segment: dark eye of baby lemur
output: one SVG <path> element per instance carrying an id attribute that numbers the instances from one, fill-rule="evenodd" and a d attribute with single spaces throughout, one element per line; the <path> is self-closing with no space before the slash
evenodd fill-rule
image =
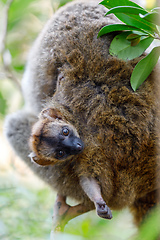
<path id="1" fill-rule="evenodd" d="M 64 136 L 68 136 L 69 134 L 69 129 L 65 127 L 65 128 L 62 129 L 62 132 Z"/>
<path id="2" fill-rule="evenodd" d="M 59 158 L 59 159 L 63 157 L 65 154 L 66 153 L 62 150 L 60 150 L 57 154 L 57 158 Z"/>
<path id="3" fill-rule="evenodd" d="M 56 154 L 56 158 L 59 159 L 63 158 L 66 154 L 67 153 L 63 150 L 58 150 Z M 62 130 L 62 135 L 64 136 L 68 136 L 70 132 L 68 128 L 66 127 L 65 126 Z"/>

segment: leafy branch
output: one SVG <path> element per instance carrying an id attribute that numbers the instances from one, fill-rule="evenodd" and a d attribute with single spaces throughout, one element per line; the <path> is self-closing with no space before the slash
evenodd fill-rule
<path id="1" fill-rule="evenodd" d="M 126 61 L 131 60 L 142 55 L 143 52 L 150 46 L 152 42 L 156 39 L 160 40 L 160 30 L 159 13 L 158 15 L 159 8 L 153 8 L 150 12 L 133 2 L 128 0 L 105 0 L 100 3 L 110 10 L 105 15 L 114 14 L 121 21 L 125 24 L 114 24 L 105 26 L 98 32 L 98 37 L 108 33 L 118 31 L 122 31 L 121 33 L 115 36 L 111 43 L 109 51 L 111 55 L 115 56 Z M 138 62 L 133 71 L 130 79 L 132 88 L 135 92 L 139 87 L 146 79 L 152 71 L 155 66 L 156 65 L 160 55 L 160 47 L 154 47 L 147 56 Z"/>

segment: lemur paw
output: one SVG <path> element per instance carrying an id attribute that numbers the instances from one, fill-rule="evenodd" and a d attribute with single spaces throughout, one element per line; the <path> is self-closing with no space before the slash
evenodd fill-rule
<path id="1" fill-rule="evenodd" d="M 112 213 L 109 207 L 107 206 L 105 202 L 100 200 L 101 201 L 97 201 L 96 204 L 96 208 L 98 216 L 102 217 L 100 218 L 111 219 L 112 217 Z"/>

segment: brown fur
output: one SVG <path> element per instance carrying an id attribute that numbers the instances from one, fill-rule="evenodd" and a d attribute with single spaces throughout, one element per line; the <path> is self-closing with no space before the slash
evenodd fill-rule
<path id="1" fill-rule="evenodd" d="M 129 79 L 135 63 L 132 61 L 126 63 L 111 57 L 107 60 L 105 59 L 96 52 L 94 59 L 98 64 L 101 56 L 101 67 L 97 66 L 95 69 L 91 62 L 86 62 L 80 50 L 74 50 L 69 54 L 68 61 L 68 66 L 61 70 L 65 76 L 59 84 L 59 89 L 54 95 L 50 103 L 47 107 L 59 109 L 67 121 L 74 125 L 84 142 L 85 148 L 83 152 L 78 157 L 74 157 L 67 163 L 69 168 L 64 169 L 65 175 L 70 184 L 70 165 L 72 163 L 76 176 L 75 181 L 71 173 L 72 182 L 74 182 L 73 188 L 80 188 L 75 183 L 76 178 L 82 176 L 92 177 L 98 180 L 101 187 L 103 197 L 107 204 L 112 209 L 120 209 L 127 206 L 134 210 L 137 222 L 140 222 L 143 216 L 151 205 L 155 205 L 155 197 L 151 203 L 148 199 L 153 194 L 149 194 L 146 204 L 141 203 L 141 199 L 144 199 L 146 194 L 155 190 L 156 186 L 156 180 L 155 175 L 157 163 L 156 160 L 156 139 L 157 137 L 155 127 L 157 105 L 156 104 L 155 83 L 152 76 L 142 85 L 138 91 L 134 93 L 131 89 Z M 81 61 L 78 60 L 73 64 L 76 55 Z M 60 170 L 65 163 L 59 163 Z M 142 205 L 143 211 L 137 209 Z M 81 76 L 76 75 L 80 72 Z M 72 188 L 71 184 L 68 188 Z M 88 200 L 84 198 L 83 201 Z"/>
<path id="2" fill-rule="evenodd" d="M 54 95 L 47 107 L 57 109 L 61 111 L 61 115 L 70 123 L 75 126 L 85 145 L 85 149 L 82 153 L 63 163 L 57 163 L 57 168 L 64 171 L 62 174 L 66 176 L 67 186 L 68 190 L 63 189 L 61 185 L 57 192 L 65 194 L 69 189 L 79 189 L 78 180 L 81 176 L 91 177 L 97 180 L 101 187 L 103 197 L 108 206 L 112 209 L 120 209 L 127 206 L 131 208 L 135 216 L 137 223 L 141 221 L 143 216 L 146 212 L 156 201 L 151 192 L 156 189 L 156 168 L 157 164 L 156 153 L 156 140 L 157 136 L 155 127 L 157 106 L 156 102 L 155 83 L 152 76 L 135 92 L 131 89 L 129 79 L 136 61 L 131 61 L 126 63 L 110 56 L 108 60 L 104 59 L 97 52 L 94 58 L 95 62 L 99 63 L 99 58 L 101 57 L 101 67 L 97 66 L 93 69 L 93 63 L 85 61 L 80 50 L 74 50 L 69 54 L 68 61 L 68 66 L 61 70 L 65 76 L 59 84 L 59 89 Z M 85 196 L 81 195 L 85 204 L 89 204 Z M 76 55 L 83 61 L 78 60 L 73 65 Z M 147 193 L 147 201 L 143 205 L 141 199 L 145 199 Z M 75 198 L 75 194 L 71 190 L 70 196 Z M 77 71 L 81 73 L 81 77 L 77 76 Z M 75 176 L 69 172 L 73 169 Z M 83 200 L 77 195 L 78 200 Z"/>

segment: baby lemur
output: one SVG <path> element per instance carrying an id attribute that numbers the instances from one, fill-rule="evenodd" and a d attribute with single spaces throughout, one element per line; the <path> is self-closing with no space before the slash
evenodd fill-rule
<path id="1" fill-rule="evenodd" d="M 135 65 L 143 56 L 135 60 L 125 62 L 109 55 L 109 45 L 115 34 L 109 34 L 97 39 L 97 34 L 102 27 L 108 24 L 118 23 L 113 16 L 105 16 L 106 9 L 95 1 L 75 1 L 58 10 L 45 27 L 32 48 L 22 82 L 22 87 L 25 101 L 25 105 L 23 109 L 9 116 L 6 120 L 5 129 L 7 138 L 16 152 L 31 168 L 35 173 L 58 192 L 54 213 L 55 217 L 55 227 L 62 226 L 72 218 L 95 208 L 101 218 L 112 219 L 111 209 L 119 210 L 125 207 L 129 207 L 134 216 L 135 222 L 139 225 L 146 214 L 158 202 L 157 193 L 159 188 L 160 172 L 158 140 L 159 136 L 157 131 L 159 103 L 158 96 L 158 85 L 155 70 L 135 93 L 130 87 L 130 77 Z M 70 207 L 66 202 L 66 197 L 70 197 L 79 201 L 78 206 Z"/>

